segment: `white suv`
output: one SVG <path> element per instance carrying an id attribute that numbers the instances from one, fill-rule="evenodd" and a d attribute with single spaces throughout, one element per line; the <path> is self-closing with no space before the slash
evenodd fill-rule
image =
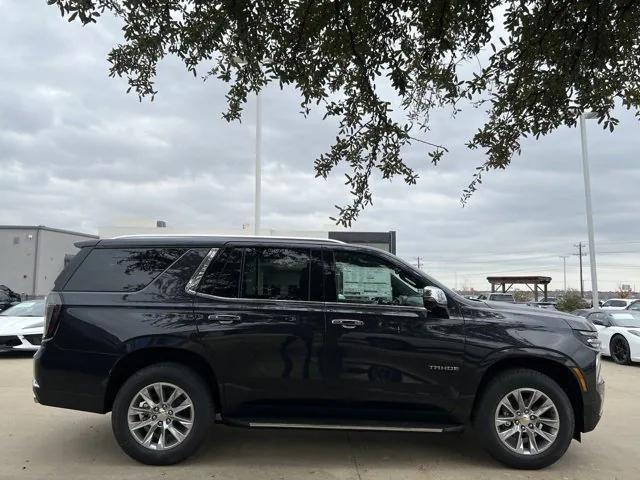
<path id="1" fill-rule="evenodd" d="M 639 300 L 635 298 L 614 298 L 606 301 L 602 304 L 602 309 L 611 310 L 621 310 L 625 309 L 630 305 Z"/>

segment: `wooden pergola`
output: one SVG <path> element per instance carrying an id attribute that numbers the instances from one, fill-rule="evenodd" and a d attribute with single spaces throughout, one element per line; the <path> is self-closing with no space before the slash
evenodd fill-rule
<path id="1" fill-rule="evenodd" d="M 552 279 L 551 277 L 541 276 L 489 276 L 487 279 L 491 285 L 491 293 L 496 292 L 496 286 L 500 287 L 502 292 L 505 293 L 509 291 L 513 285 L 526 285 L 534 294 L 535 301 L 539 301 L 539 293 L 543 293 L 543 300 L 547 300 L 548 296 L 547 295 L 548 285 Z"/>

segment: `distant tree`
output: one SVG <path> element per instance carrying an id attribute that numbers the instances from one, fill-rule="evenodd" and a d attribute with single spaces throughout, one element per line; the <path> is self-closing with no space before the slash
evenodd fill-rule
<path id="1" fill-rule="evenodd" d="M 562 311 L 569 312 L 579 309 L 589 308 L 590 306 L 588 302 L 582 298 L 579 292 L 575 290 L 568 290 L 563 296 L 558 299 L 556 306 L 557 309 Z"/>
<path id="2" fill-rule="evenodd" d="M 338 208 L 337 222 L 349 226 L 363 208 L 372 203 L 371 176 L 377 173 L 387 180 L 399 175 L 408 185 L 417 183 L 416 166 L 403 160 L 402 150 L 414 141 L 426 146 L 425 158 L 437 165 L 448 148 L 436 140 L 423 138 L 430 125 L 430 115 L 436 107 L 449 106 L 454 114 L 468 104 L 486 109 L 486 121 L 467 143 L 469 149 L 483 149 L 487 156 L 462 194 L 464 204 L 481 183 L 484 171 L 507 168 L 514 154 L 520 153 L 522 138 L 545 135 L 562 126 L 575 126 L 580 114 L 587 110 L 595 111 L 603 128 L 613 130 L 619 121 L 611 115 L 616 103 L 640 113 L 640 0 L 233 0 L 46 0 L 71 21 L 78 20 L 86 25 L 97 21 L 103 12 L 111 12 L 121 20 L 124 42 L 115 46 L 108 57 L 111 76 L 124 76 L 140 98 L 157 94 L 154 84 L 158 62 L 168 55 L 176 55 L 195 76 L 215 77 L 228 83 L 226 120 L 239 120 L 248 95 L 271 82 L 294 86 L 302 96 L 301 111 L 306 116 L 315 104 L 338 120 L 339 128 L 334 144 L 315 160 L 315 175 L 326 178 L 340 162 L 347 165 L 346 182 L 352 194 L 351 203 Z M 388 84 L 393 93 L 382 93 L 381 83 Z M 481 53 L 488 56 L 482 65 L 478 57 Z"/>
<path id="3" fill-rule="evenodd" d="M 513 292 L 513 296 L 515 301 L 519 303 L 525 303 L 530 302 L 533 298 L 532 292 L 522 290 L 518 290 Z"/>
<path id="4" fill-rule="evenodd" d="M 630 297 L 632 292 L 628 290 L 620 288 L 619 289 L 616 296 L 619 298 L 626 298 Z"/>

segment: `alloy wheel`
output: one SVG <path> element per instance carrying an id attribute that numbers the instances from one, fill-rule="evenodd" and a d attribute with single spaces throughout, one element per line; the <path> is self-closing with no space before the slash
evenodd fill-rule
<path id="1" fill-rule="evenodd" d="M 618 336 L 614 339 L 612 347 L 612 356 L 614 360 L 618 363 L 627 363 L 629 354 L 628 349 L 626 343 L 624 339 Z"/>
<path id="2" fill-rule="evenodd" d="M 193 426 L 194 418 L 193 402 L 187 393 L 175 384 L 163 383 L 154 383 L 144 387 L 133 397 L 128 409 L 128 427 L 131 434 L 141 445 L 152 450 L 167 450 L 180 444 L 187 438 Z"/>
<path id="3" fill-rule="evenodd" d="M 514 452 L 524 455 L 536 455 L 545 451 L 555 442 L 559 432 L 560 422 L 558 411 L 553 401 L 545 394 L 539 390 L 531 388 L 520 388 L 510 392 L 502 398 L 495 411 L 495 426 L 498 437 L 504 446 Z"/>

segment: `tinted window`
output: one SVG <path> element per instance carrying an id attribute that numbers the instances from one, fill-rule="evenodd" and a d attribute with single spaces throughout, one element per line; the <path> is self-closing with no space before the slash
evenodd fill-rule
<path id="1" fill-rule="evenodd" d="M 129 249 L 96 249 L 92 250 L 65 286 L 65 290 L 78 291 L 92 291 L 119 292 L 136 291 L 145 287 L 156 277 L 167 268 L 179 257 L 184 253 L 185 249 L 171 248 L 133 248 Z"/>
<path id="2" fill-rule="evenodd" d="M 603 306 L 618 307 L 622 307 L 626 306 L 626 302 L 619 300 L 610 300 L 606 302 L 605 303 Z"/>
<path id="3" fill-rule="evenodd" d="M 201 293 L 217 296 L 233 298 L 238 298 L 239 282 L 242 258 L 242 250 L 238 248 L 227 248 L 218 254 L 203 277 L 198 287 L 197 291 Z"/>
<path id="4" fill-rule="evenodd" d="M 312 270 L 317 269 L 317 262 L 310 262 L 310 250 L 302 249 L 274 248 L 248 248 L 245 252 L 242 297 L 247 298 L 290 300 L 309 300 Z M 314 295 L 317 295 L 318 288 L 314 288 Z M 315 286 L 321 283 L 314 280 Z"/>
<path id="5" fill-rule="evenodd" d="M 337 301 L 347 303 L 392 304 L 423 307 L 422 285 L 409 273 L 377 256 L 362 252 L 336 251 L 335 256 L 335 285 Z"/>
<path id="6" fill-rule="evenodd" d="M 494 301 L 509 302 L 513 303 L 514 299 L 512 295 L 510 294 L 491 294 L 490 299 L 490 300 Z"/>

